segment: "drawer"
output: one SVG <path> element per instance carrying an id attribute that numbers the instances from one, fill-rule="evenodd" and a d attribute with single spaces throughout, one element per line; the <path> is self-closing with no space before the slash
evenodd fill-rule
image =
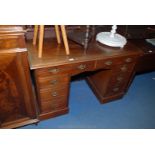
<path id="1" fill-rule="evenodd" d="M 58 99 L 50 101 L 42 102 L 40 106 L 40 110 L 42 113 L 46 112 L 50 112 L 63 109 L 67 107 L 68 107 L 68 103 L 66 102 L 68 102 L 65 96 L 63 96 L 59 99 Z"/>
<path id="2" fill-rule="evenodd" d="M 95 68 L 95 61 L 88 61 L 90 62 L 77 63 L 72 66 L 72 68 L 71 75 L 75 75 L 83 72 L 89 71 L 93 71 Z"/>
<path id="3" fill-rule="evenodd" d="M 44 68 L 40 69 L 37 69 L 35 72 L 36 76 L 41 77 L 45 77 L 53 75 L 61 75 L 59 74 L 63 75 L 62 74 L 66 75 L 67 74 L 72 75 L 80 73 L 85 71 L 89 71 L 94 70 L 95 65 L 95 61 L 90 61 L 86 62 L 76 63 L 71 64 L 61 65 L 53 67 Z"/>
<path id="4" fill-rule="evenodd" d="M 113 75 L 110 80 L 109 83 L 107 90 L 105 94 L 105 96 L 108 96 L 115 95 L 124 91 L 126 86 L 127 86 L 127 85 L 132 74 L 132 72 L 129 72 L 124 74 L 120 73 L 122 74 Z"/>
<path id="5" fill-rule="evenodd" d="M 41 89 L 40 92 L 40 98 L 41 102 L 45 102 L 50 100 L 50 101 L 61 98 L 64 98 L 64 96 L 68 96 L 68 89 L 66 86 L 65 88 L 57 89 Z"/>
<path id="6" fill-rule="evenodd" d="M 113 71 L 112 75 L 113 73 L 113 75 L 117 74 L 115 75 L 120 74 L 124 74 L 122 75 L 127 74 L 128 74 L 133 71 L 134 67 L 135 67 L 135 63 L 131 63 L 129 64 L 117 65 Z"/>
<path id="7" fill-rule="evenodd" d="M 136 61 L 137 57 L 133 56 L 126 56 L 128 57 L 114 58 L 113 58 L 105 60 L 98 60 L 96 66 L 96 68 L 102 68 L 109 69 L 114 66 L 123 64 L 127 64 L 134 63 Z"/>
<path id="8" fill-rule="evenodd" d="M 106 96 L 111 96 L 116 95 L 120 93 L 123 93 L 124 89 L 124 87 L 113 87 L 112 89 L 108 89 L 108 90 L 105 95 Z"/>
<path id="9" fill-rule="evenodd" d="M 105 96 L 110 96 L 115 95 L 124 91 L 124 90 L 126 83 L 125 81 L 109 81 L 111 82 L 107 89 L 105 93 Z"/>
<path id="10" fill-rule="evenodd" d="M 68 85 L 69 83 L 69 77 L 67 76 L 49 76 L 51 77 L 43 78 L 37 77 L 37 81 L 38 83 L 39 89 L 43 89 L 49 87 L 53 88 L 54 89 L 62 88 L 63 87 Z"/>

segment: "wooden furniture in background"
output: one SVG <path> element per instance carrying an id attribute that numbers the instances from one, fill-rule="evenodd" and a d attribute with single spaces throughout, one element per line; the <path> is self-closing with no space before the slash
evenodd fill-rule
<path id="1" fill-rule="evenodd" d="M 137 73 L 141 73 L 150 71 L 154 71 L 155 69 L 155 46 L 145 41 L 145 39 L 133 39 L 135 40 L 131 40 L 133 44 L 139 48 L 143 53 L 143 54 L 138 61 L 136 67 L 136 71 Z"/>
<path id="2" fill-rule="evenodd" d="M 36 110 L 36 104 L 34 98 L 34 94 L 32 90 L 32 86 L 29 67 L 27 56 L 27 51 L 25 43 L 24 33 L 25 33 L 22 27 L 14 26 L 0 26 L 0 128 L 13 128 L 33 123 L 38 122 Z"/>
<path id="3" fill-rule="evenodd" d="M 42 57 L 43 47 L 44 31 L 44 25 L 35 25 L 34 28 L 34 34 L 33 41 L 33 45 L 36 45 L 38 32 L 38 27 L 39 29 L 39 38 L 38 53 L 38 57 L 40 58 Z M 60 25 L 61 30 L 62 34 L 63 41 L 64 43 L 66 54 L 69 55 L 70 51 L 69 52 L 69 47 L 67 37 L 66 30 L 64 25 Z M 59 26 L 57 25 L 55 25 L 55 29 L 57 41 L 58 44 L 62 43 L 61 42 L 59 28 Z"/>

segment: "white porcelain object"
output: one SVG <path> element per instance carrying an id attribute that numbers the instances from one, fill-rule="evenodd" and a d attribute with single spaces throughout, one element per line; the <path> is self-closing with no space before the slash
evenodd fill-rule
<path id="1" fill-rule="evenodd" d="M 122 36 L 121 35 L 116 33 L 117 26 L 115 24 L 113 27 L 112 25 L 112 29 L 111 32 L 102 32 L 98 34 L 97 33 L 96 39 L 97 41 L 103 44 L 114 47 L 119 47 L 123 48 L 124 46 L 127 42 L 126 38 Z"/>

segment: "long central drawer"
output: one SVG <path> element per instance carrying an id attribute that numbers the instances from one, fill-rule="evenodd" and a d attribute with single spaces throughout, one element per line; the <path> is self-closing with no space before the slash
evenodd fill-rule
<path id="1" fill-rule="evenodd" d="M 53 67 L 44 68 L 38 69 L 36 71 L 36 75 L 39 77 L 45 77 L 62 74 L 67 74 L 71 76 L 71 75 L 75 75 L 79 73 L 81 73 L 87 71 L 91 71 L 95 69 L 95 61 L 89 61 L 85 62 L 80 62 L 71 64 L 61 65 Z"/>

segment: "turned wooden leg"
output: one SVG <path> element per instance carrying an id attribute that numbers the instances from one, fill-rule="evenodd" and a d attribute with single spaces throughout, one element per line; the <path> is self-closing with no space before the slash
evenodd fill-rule
<path id="1" fill-rule="evenodd" d="M 57 25 L 55 25 L 55 30 L 57 41 L 58 44 L 62 43 L 61 42 L 60 34 L 59 30 L 59 26 Z"/>
<path id="2" fill-rule="evenodd" d="M 44 31 L 44 25 L 40 25 L 39 36 L 39 45 L 38 49 L 39 49 L 38 57 L 41 58 L 42 56 L 43 45 Z"/>
<path id="3" fill-rule="evenodd" d="M 38 25 L 34 25 L 34 32 L 33 41 L 33 45 L 36 45 L 38 32 Z"/>
<path id="4" fill-rule="evenodd" d="M 61 27 L 62 35 L 65 48 L 67 56 L 68 55 L 70 54 L 68 42 L 66 33 L 65 26 L 63 25 L 59 26 Z"/>

